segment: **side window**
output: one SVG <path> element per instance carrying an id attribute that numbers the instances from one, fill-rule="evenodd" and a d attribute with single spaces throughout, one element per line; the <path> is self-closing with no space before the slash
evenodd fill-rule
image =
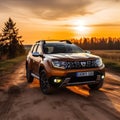
<path id="1" fill-rule="evenodd" d="M 33 50 L 32 48 L 32 53 L 35 52 L 36 52 L 37 45 L 38 44 L 34 45 Z"/>
<path id="2" fill-rule="evenodd" d="M 38 45 L 37 52 L 42 53 L 42 50 L 41 45 Z"/>

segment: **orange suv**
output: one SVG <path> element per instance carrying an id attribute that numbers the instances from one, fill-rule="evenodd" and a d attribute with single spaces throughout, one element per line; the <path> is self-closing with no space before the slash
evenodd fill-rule
<path id="1" fill-rule="evenodd" d="M 98 56 L 90 54 L 90 52 L 82 50 L 81 48 L 67 40 L 65 41 L 46 41 L 42 40 L 37 42 L 32 46 L 32 47 L 27 56 L 26 63 L 26 74 L 27 80 L 30 84 L 31 83 L 33 82 L 33 78 L 35 78 L 39 79 L 41 91 L 45 94 L 49 94 L 50 93 L 56 88 L 68 86 L 80 85 L 87 84 L 91 90 L 92 89 L 97 90 L 102 87 L 105 75 L 105 66 L 102 61 L 102 59 Z"/>

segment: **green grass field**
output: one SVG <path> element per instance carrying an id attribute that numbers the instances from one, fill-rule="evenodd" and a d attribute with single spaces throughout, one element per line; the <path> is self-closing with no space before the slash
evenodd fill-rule
<path id="1" fill-rule="evenodd" d="M 14 70 L 15 66 L 25 60 L 26 56 L 27 55 L 22 55 L 24 56 L 21 56 L 11 59 L 0 61 L 0 76 L 3 75 L 7 74 L 5 73 L 10 73 Z"/>
<path id="2" fill-rule="evenodd" d="M 120 50 L 94 50 L 90 52 L 92 52 L 92 53 L 100 56 L 101 58 L 102 56 L 103 61 L 105 64 L 106 68 L 107 68 L 112 71 L 120 73 Z"/>

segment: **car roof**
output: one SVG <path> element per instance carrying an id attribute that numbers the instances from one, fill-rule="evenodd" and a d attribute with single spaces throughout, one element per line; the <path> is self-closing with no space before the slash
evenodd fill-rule
<path id="1" fill-rule="evenodd" d="M 35 42 L 39 44 L 40 43 L 46 44 L 47 43 L 63 43 L 72 44 L 70 40 L 38 40 L 40 41 Z"/>

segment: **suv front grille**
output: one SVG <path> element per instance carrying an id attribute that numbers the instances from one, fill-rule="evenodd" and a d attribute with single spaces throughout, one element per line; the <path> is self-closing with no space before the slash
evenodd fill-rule
<path id="1" fill-rule="evenodd" d="M 66 69 L 80 69 L 89 68 L 93 68 L 97 67 L 95 63 L 95 60 L 90 60 L 86 61 L 67 61 L 66 65 Z"/>

